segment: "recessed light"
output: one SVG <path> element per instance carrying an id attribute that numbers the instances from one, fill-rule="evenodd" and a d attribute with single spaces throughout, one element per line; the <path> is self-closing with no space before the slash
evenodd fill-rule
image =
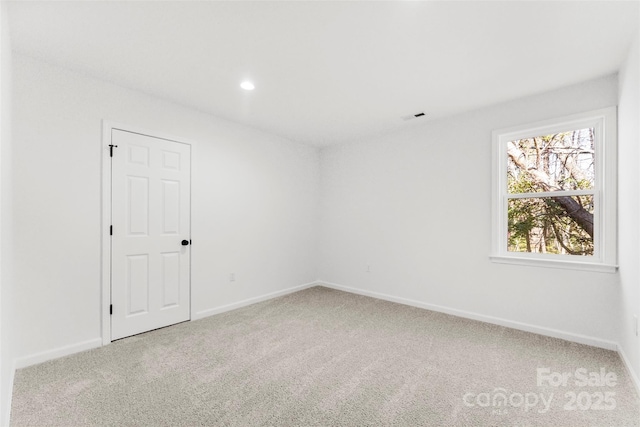
<path id="1" fill-rule="evenodd" d="M 250 91 L 255 89 L 255 87 L 253 83 L 249 81 L 245 81 L 240 84 L 240 85 L 242 89 Z"/>

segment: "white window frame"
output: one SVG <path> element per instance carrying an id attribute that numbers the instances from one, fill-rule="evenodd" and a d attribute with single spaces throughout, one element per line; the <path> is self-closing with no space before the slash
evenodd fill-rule
<path id="1" fill-rule="evenodd" d="M 561 118 L 492 131 L 492 248 L 490 259 L 495 262 L 501 263 L 558 268 L 564 268 L 613 273 L 617 271 L 617 130 L 617 121 L 616 106 L 603 109 L 577 114 Z M 594 255 L 589 257 L 568 255 L 519 252 L 508 252 L 507 247 L 507 209 L 508 205 L 507 180 L 507 170 L 508 164 L 507 143 L 515 140 L 591 127 L 595 128 L 595 187 L 593 191 L 595 207 L 594 216 Z M 584 194 L 584 191 L 569 191 L 562 194 L 571 195 Z M 537 193 L 536 196 L 548 196 L 553 193 Z"/>

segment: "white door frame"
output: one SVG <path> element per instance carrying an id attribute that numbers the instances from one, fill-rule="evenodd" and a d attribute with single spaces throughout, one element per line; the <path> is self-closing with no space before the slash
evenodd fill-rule
<path id="1" fill-rule="evenodd" d="M 191 146 L 191 160 L 195 158 L 194 152 L 197 143 L 179 137 L 124 124 L 103 120 L 102 125 L 103 133 L 101 143 L 102 171 L 102 182 L 101 238 L 101 321 L 102 345 L 111 344 L 111 316 L 110 312 L 111 298 L 111 239 L 110 235 L 112 200 L 111 180 L 112 182 L 110 149 L 112 130 L 115 129 L 144 135 L 152 137 L 186 144 Z M 189 306 L 193 307 L 193 292 L 189 292 L 190 296 Z M 193 207 L 193 181 L 191 180 L 191 203 Z M 194 165 L 192 160 L 191 165 L 191 179 L 194 173 Z M 191 234 L 193 237 L 193 226 L 191 222 Z M 192 217 L 190 208 L 190 222 Z"/>

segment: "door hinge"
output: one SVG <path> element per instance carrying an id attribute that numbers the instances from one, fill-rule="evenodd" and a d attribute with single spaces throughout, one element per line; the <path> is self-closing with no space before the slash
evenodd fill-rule
<path id="1" fill-rule="evenodd" d="M 111 303 L 110 308 L 110 315 L 114 314 L 113 313 L 113 306 Z"/>
<path id="2" fill-rule="evenodd" d="M 113 235 L 113 227 L 114 226 L 110 225 L 110 235 Z"/>
<path id="3" fill-rule="evenodd" d="M 119 146 L 111 144 L 109 145 L 110 149 L 110 157 L 113 157 L 113 150 L 114 146 L 116 148 Z"/>

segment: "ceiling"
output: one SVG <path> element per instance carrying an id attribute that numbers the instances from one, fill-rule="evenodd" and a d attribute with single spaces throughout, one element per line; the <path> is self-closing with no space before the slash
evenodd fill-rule
<path id="1" fill-rule="evenodd" d="M 12 42 L 15 51 L 300 142 L 319 146 L 359 140 L 438 118 L 614 73 L 618 70 L 639 27 L 639 1 L 421 1 L 406 2 L 324 1 L 288 2 L 200 1 L 74 1 L 15 1 L 9 5 Z M 254 81 L 256 89 L 248 93 L 238 86 L 245 78 Z M 401 117 L 425 111 L 426 116 L 407 121 Z"/>

